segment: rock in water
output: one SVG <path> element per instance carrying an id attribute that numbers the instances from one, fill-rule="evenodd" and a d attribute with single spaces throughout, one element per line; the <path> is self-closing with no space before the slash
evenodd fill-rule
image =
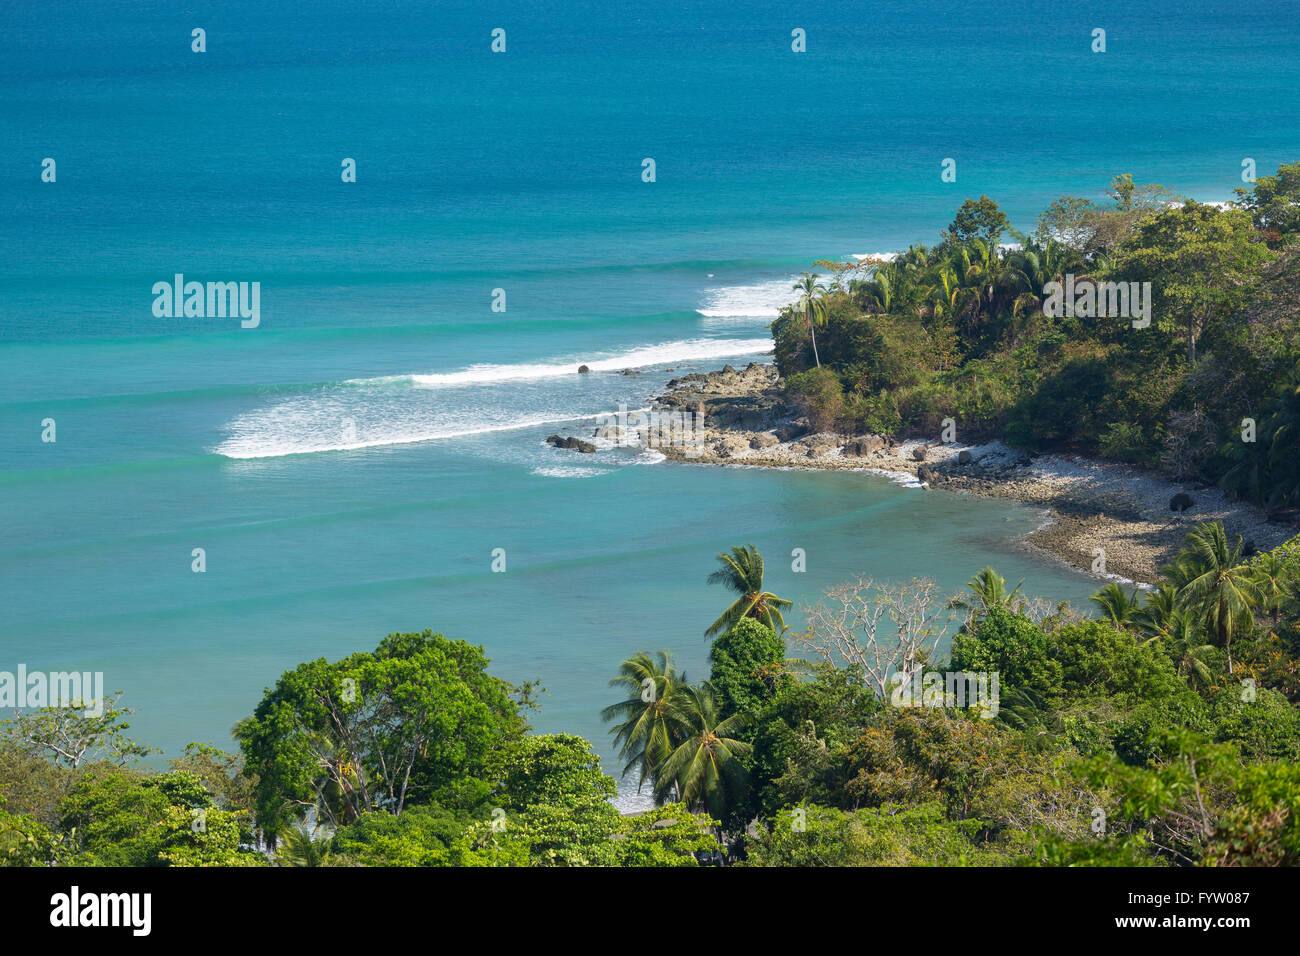
<path id="1" fill-rule="evenodd" d="M 575 437 L 562 437 L 558 435 L 553 435 L 546 438 L 547 443 L 551 444 L 557 448 L 569 450 L 577 450 L 583 453 L 594 453 L 597 449 L 594 444 L 579 439 Z"/>
<path id="2" fill-rule="evenodd" d="M 580 365 L 578 369 L 578 373 L 583 374 L 589 373 L 590 371 L 589 366 L 585 365 Z"/>

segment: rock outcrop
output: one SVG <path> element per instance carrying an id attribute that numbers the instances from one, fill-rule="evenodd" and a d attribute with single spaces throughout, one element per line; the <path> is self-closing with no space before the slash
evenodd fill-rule
<path id="1" fill-rule="evenodd" d="M 575 437 L 564 437 L 554 434 L 547 437 L 546 442 L 559 449 L 576 450 L 582 453 L 593 453 L 598 450 L 594 444 L 579 439 Z"/>

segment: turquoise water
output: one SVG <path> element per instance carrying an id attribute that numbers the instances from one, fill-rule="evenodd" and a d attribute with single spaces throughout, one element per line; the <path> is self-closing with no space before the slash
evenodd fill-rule
<path id="1" fill-rule="evenodd" d="M 1294 3 L 1060 5 L 1021 1 L 997 4 L 789 4 L 316 3 L 306 12 L 239 1 L 178 12 L 161 3 L 0 7 L 0 602 L 5 667 L 99 669 L 135 710 L 138 737 L 174 753 L 191 739 L 219 741 L 283 669 L 373 646 L 388 631 L 430 628 L 483 644 L 504 678 L 539 677 L 550 690 L 535 726 L 607 740 L 597 715 L 616 664 L 635 649 L 672 648 L 693 677 L 705 675 L 705 629 L 726 598 L 703 583 L 717 551 L 752 540 L 768 555 L 772 589 L 804 603 L 850 575 L 931 576 L 953 590 L 987 562 L 1036 593 L 1083 601 L 1094 582 L 1015 550 L 1012 539 L 1040 519 L 1026 507 L 907 490 L 876 476 L 681 467 L 621 448 L 581 457 L 543 444 L 556 429 L 584 433 L 597 412 L 643 405 L 673 375 L 757 359 L 793 274 L 812 262 L 932 241 L 964 197 L 991 194 L 1023 229 L 1060 193 L 1094 196 L 1120 171 L 1208 200 L 1229 198 L 1247 156 L 1264 172 L 1300 156 L 1300 20 Z M 151 286 L 179 272 L 196 280 L 261 282 L 260 326 L 243 330 L 235 318 L 155 318 Z M 507 28 L 507 54 L 488 52 L 491 28 Z M 1094 26 L 1108 29 L 1108 53 L 1088 52 Z M 940 183 L 942 158 L 958 159 L 958 183 Z M 807 29 L 809 53 L 790 53 L 792 28 Z M 208 53 L 190 52 L 190 30 L 206 28 Z M 807 574 L 789 571 L 794 547 L 807 549 Z M 342 158 L 357 160 L 357 183 L 340 182 Z M 44 157 L 57 160 L 57 182 L 39 181 Z M 492 549 L 506 549 L 507 572 L 490 572 Z M 206 549 L 207 572 L 191 573 L 192 549 Z M 641 182 L 643 158 L 656 159 L 657 182 Z M 40 441 L 45 418 L 56 420 L 57 443 Z M 505 313 L 490 309 L 496 288 L 507 290 Z"/>

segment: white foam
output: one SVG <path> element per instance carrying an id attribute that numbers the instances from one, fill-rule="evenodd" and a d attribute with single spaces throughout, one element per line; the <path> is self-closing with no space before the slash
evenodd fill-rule
<path id="1" fill-rule="evenodd" d="M 704 294 L 704 304 L 696 310 L 700 315 L 710 318 L 725 318 L 776 319 L 782 309 L 798 297 L 792 288 L 799 277 L 792 275 L 787 278 L 769 280 L 743 285 L 727 286 L 706 290 Z"/>
<path id="2" fill-rule="evenodd" d="M 419 388 L 441 388 L 576 375 L 578 367 L 585 364 L 592 372 L 611 371 L 690 361 L 698 361 L 771 352 L 773 343 L 767 338 L 701 339 L 676 341 L 641 347 L 606 358 L 575 358 L 564 362 L 506 365 L 480 364 L 457 372 L 411 375 L 411 381 Z"/>
<path id="3" fill-rule="evenodd" d="M 552 466 L 532 469 L 531 474 L 544 477 L 561 478 L 583 478 L 597 476 L 605 473 L 606 469 L 584 466 Z"/>
<path id="4" fill-rule="evenodd" d="M 366 422 L 356 422 L 355 434 L 344 437 L 340 421 L 344 417 L 315 405 L 293 404 L 236 418 L 230 425 L 231 437 L 214 449 L 214 453 L 233 459 L 255 459 L 324 452 L 353 450 L 390 445 L 416 443 L 570 422 L 575 418 L 535 418 L 522 421 L 453 425 L 416 422 L 375 433 L 367 433 Z"/>
<path id="5" fill-rule="evenodd" d="M 926 483 L 922 482 L 914 475 L 908 472 L 904 472 L 873 468 L 864 468 L 863 471 L 886 478 L 895 483 L 908 488 L 918 488 L 927 487 Z"/>

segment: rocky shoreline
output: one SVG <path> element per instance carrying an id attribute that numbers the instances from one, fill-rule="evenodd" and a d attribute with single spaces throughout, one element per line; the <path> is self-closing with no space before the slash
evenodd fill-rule
<path id="1" fill-rule="evenodd" d="M 1096 576 L 1149 583 L 1177 552 L 1187 531 L 1201 521 L 1221 520 L 1232 539 L 1238 536 L 1260 551 L 1277 546 L 1296 534 L 1295 525 L 1274 523 L 1259 509 L 1227 500 L 1218 488 L 1180 485 L 1138 468 L 1080 458 L 1022 453 L 997 442 L 980 445 L 915 441 L 896 442 L 878 435 L 846 436 L 813 432 L 799 410 L 784 399 L 775 365 L 754 363 L 744 368 L 692 374 L 671 381 L 652 407 L 658 412 L 683 412 L 704 425 L 689 442 L 656 445 L 669 460 L 702 464 L 881 472 L 912 487 L 1011 499 L 1045 507 L 1051 519 L 1024 539 L 1025 544 Z M 1191 501 L 1184 510 L 1171 510 L 1171 504 L 1182 505 L 1181 493 Z"/>

